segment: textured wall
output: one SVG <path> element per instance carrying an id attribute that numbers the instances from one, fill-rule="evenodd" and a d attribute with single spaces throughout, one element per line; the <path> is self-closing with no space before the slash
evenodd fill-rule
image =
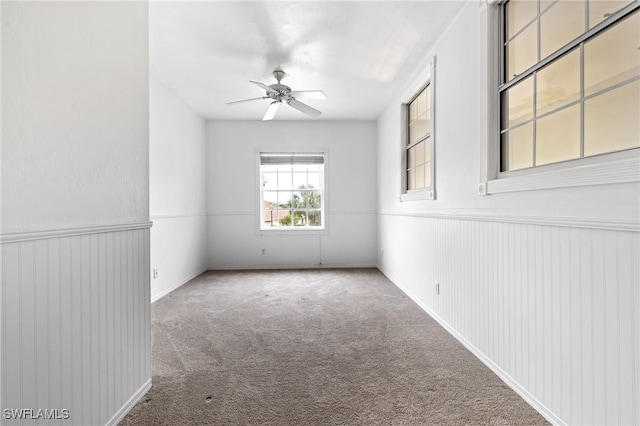
<path id="1" fill-rule="evenodd" d="M 577 188 L 528 191 L 482 196 L 476 194 L 481 175 L 483 118 L 486 101 L 481 98 L 483 82 L 482 34 L 483 6 L 470 1 L 424 62 L 378 120 L 378 250 L 378 267 L 435 317 L 547 417 L 558 424 L 638 424 L 640 420 L 640 267 L 640 186 L 636 183 L 582 186 Z M 399 202 L 401 173 L 400 98 L 427 72 L 426 63 L 436 54 L 436 201 Z M 440 284 L 440 294 L 436 294 L 435 283 Z"/>
<path id="2" fill-rule="evenodd" d="M 158 277 L 151 280 L 151 299 L 155 300 L 205 270 L 207 266 L 206 224 L 206 125 L 204 120 L 180 100 L 156 78 L 151 77 L 150 82 L 150 215 L 154 225 L 151 231 L 151 269 L 158 269 Z"/>
<path id="3" fill-rule="evenodd" d="M 375 264 L 376 226 L 376 199 L 375 122 L 313 122 L 309 121 L 283 122 L 209 121 L 208 126 L 207 160 L 208 244 L 209 266 L 214 269 L 233 268 L 340 266 L 370 266 Z M 325 172 L 327 176 L 327 230 L 323 232 L 258 233 L 259 198 L 256 154 L 262 149 L 294 150 L 298 149 L 329 149 Z"/>
<path id="4" fill-rule="evenodd" d="M 2 232 L 138 221 L 148 220 L 148 30 L 146 5 L 133 2 L 102 3 L 98 2 L 3 2 L 2 43 Z"/>

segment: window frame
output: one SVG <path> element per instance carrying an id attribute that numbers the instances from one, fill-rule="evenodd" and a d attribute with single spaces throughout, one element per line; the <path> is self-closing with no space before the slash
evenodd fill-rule
<path id="1" fill-rule="evenodd" d="M 574 159 L 512 171 L 501 171 L 500 117 L 501 113 L 500 95 L 504 70 L 503 57 L 504 28 L 503 7 L 507 0 L 491 0 L 484 6 L 482 22 L 483 32 L 486 36 L 482 41 L 483 63 L 481 69 L 481 77 L 485 83 L 481 89 L 482 95 L 486 102 L 486 110 L 482 115 L 482 149 L 485 154 L 481 161 L 480 182 L 478 186 L 478 195 L 485 195 L 509 192 L 631 182 L 640 182 L 640 168 L 638 164 L 640 157 L 640 148 L 635 148 Z M 610 27 L 628 16 L 640 7 L 639 2 L 632 2 L 618 11 L 609 19 L 602 21 L 578 38 L 583 41 Z M 531 75 L 530 70 L 540 68 L 561 57 L 580 43 L 574 40 L 519 75 L 505 87 L 511 87 Z"/>
<path id="2" fill-rule="evenodd" d="M 256 231 L 257 235 L 266 235 L 285 234 L 290 235 L 294 233 L 298 235 L 316 235 L 319 233 L 328 234 L 327 206 L 328 204 L 327 193 L 328 181 L 327 177 L 328 149 L 298 148 L 284 148 L 282 149 L 256 149 L 255 157 L 256 159 L 256 192 L 257 206 Z M 320 207 L 321 217 L 321 226 L 305 226 L 263 227 L 264 203 L 263 195 L 262 168 L 262 163 L 261 156 L 264 154 L 300 155 L 300 156 L 316 154 L 323 156 L 323 161 L 320 180 L 322 186 L 319 190 L 321 194 L 321 203 Z"/>
<path id="3" fill-rule="evenodd" d="M 436 144 L 436 98 L 435 69 L 436 57 L 434 56 L 430 61 L 426 75 L 421 76 L 401 98 L 401 175 L 400 202 L 423 200 L 436 200 L 436 176 L 435 172 L 436 166 L 435 156 L 436 152 L 435 148 Z M 431 129 L 428 136 L 421 141 L 429 139 L 430 143 L 429 151 L 430 155 L 430 186 L 413 190 L 406 189 L 408 184 L 407 179 L 409 140 L 409 106 L 427 86 L 430 86 L 430 96 L 429 100 L 431 107 L 430 115 Z"/>

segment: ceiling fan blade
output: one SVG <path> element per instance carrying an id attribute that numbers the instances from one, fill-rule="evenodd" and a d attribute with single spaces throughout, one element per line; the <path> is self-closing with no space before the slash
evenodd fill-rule
<path id="1" fill-rule="evenodd" d="M 268 120 L 272 120 L 274 117 L 281 103 L 276 101 L 273 101 L 269 106 L 263 118 L 263 121 Z"/>
<path id="2" fill-rule="evenodd" d="M 292 90 L 291 95 L 296 98 L 309 99 L 327 100 L 327 97 L 323 91 L 319 90 L 310 90 L 306 91 L 293 91 Z"/>
<path id="3" fill-rule="evenodd" d="M 266 99 L 269 97 L 261 97 L 257 98 L 254 98 L 229 102 L 225 104 L 227 105 L 231 105 L 248 102 L 258 100 Z"/>
<path id="4" fill-rule="evenodd" d="M 262 83 L 254 81 L 249 81 L 252 83 L 262 88 L 268 92 L 268 93 L 272 93 L 276 94 L 277 92 L 277 91 L 266 85 Z"/>
<path id="5" fill-rule="evenodd" d="M 301 102 L 294 99 L 288 102 L 288 106 L 289 105 L 295 109 L 308 115 L 311 116 L 317 117 L 317 116 L 321 115 L 321 112 Z"/>

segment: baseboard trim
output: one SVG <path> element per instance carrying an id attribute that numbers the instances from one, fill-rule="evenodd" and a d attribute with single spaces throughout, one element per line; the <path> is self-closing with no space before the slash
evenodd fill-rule
<path id="1" fill-rule="evenodd" d="M 151 304 L 159 300 L 188 282 L 205 272 L 210 268 L 205 268 L 186 278 L 169 288 L 156 295 L 151 297 Z"/>
<path id="2" fill-rule="evenodd" d="M 488 357 L 451 326 L 442 318 L 435 313 L 425 304 L 421 301 L 403 285 L 384 270 L 379 264 L 376 268 L 384 275 L 397 287 L 417 304 L 423 310 L 436 321 L 448 332 L 490 369 L 505 383 L 552 424 L 562 426 L 567 425 L 543 404 L 532 395 L 508 374 L 497 365 Z"/>
<path id="3" fill-rule="evenodd" d="M 116 426 L 119 422 L 123 420 L 128 413 L 144 396 L 149 390 L 152 386 L 152 380 L 150 377 L 135 394 L 131 396 L 131 397 L 106 424 L 106 426 Z"/>

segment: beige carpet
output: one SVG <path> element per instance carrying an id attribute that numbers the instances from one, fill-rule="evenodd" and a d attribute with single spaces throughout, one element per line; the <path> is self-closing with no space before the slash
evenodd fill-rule
<path id="1" fill-rule="evenodd" d="M 153 386 L 146 396 L 134 407 L 121 424 L 132 425 L 404 425 L 476 424 L 519 425 L 546 424 L 544 419 L 376 269 L 342 269 L 338 270 L 298 270 L 206 272 L 151 306 L 153 340 L 152 355 Z"/>

